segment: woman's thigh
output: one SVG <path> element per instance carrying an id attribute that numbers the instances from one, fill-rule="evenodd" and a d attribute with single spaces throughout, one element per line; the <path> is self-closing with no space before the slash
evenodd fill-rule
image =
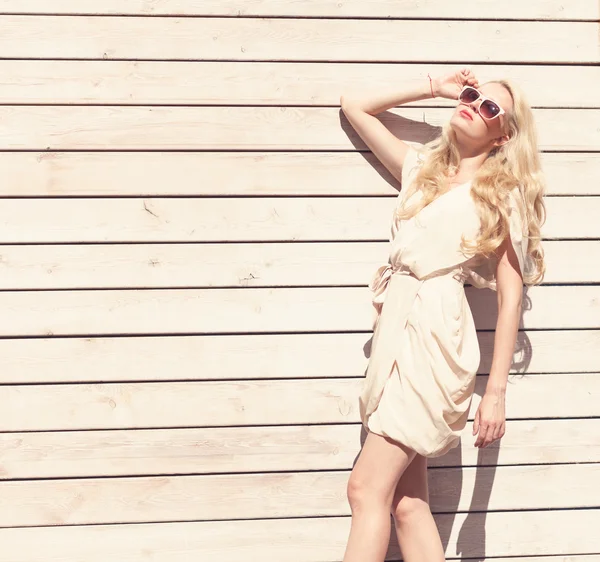
<path id="1" fill-rule="evenodd" d="M 356 492 L 365 492 L 371 498 L 377 501 L 383 501 L 390 506 L 399 480 L 417 453 L 413 450 L 384 436 L 369 431 L 359 456 L 350 476 L 349 485 L 349 493 Z"/>
<path id="2" fill-rule="evenodd" d="M 419 454 L 417 454 L 405 471 L 397 484 L 392 503 L 392 514 L 400 516 L 405 512 L 411 512 L 420 502 L 429 503 L 429 495 L 427 469 L 427 458 Z"/>

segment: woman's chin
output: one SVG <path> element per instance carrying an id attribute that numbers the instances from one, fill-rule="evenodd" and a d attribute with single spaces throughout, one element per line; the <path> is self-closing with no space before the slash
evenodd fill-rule
<path id="1" fill-rule="evenodd" d="M 463 122 L 463 118 L 459 117 L 454 117 L 449 121 L 450 126 L 457 135 L 464 136 L 468 136 L 468 131 L 467 124 Z"/>
<path id="2" fill-rule="evenodd" d="M 471 127 L 472 123 L 468 122 L 464 117 L 459 116 L 455 116 L 450 120 L 449 124 L 458 139 L 459 138 L 475 140 L 477 136 L 472 126 Z"/>
<path id="3" fill-rule="evenodd" d="M 454 114 L 450 120 L 450 124 L 455 128 L 459 128 L 462 130 L 466 130 L 471 124 L 472 126 L 472 121 L 465 117 L 459 114 Z"/>

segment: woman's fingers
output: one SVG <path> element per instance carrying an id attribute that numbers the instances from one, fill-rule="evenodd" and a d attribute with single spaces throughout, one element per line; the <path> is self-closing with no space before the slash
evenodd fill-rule
<path id="1" fill-rule="evenodd" d="M 461 69 L 459 73 L 460 78 L 458 82 L 462 85 L 469 85 L 474 87 L 478 87 L 479 83 L 473 72 L 470 68 L 464 67 L 466 68 Z"/>
<path id="2" fill-rule="evenodd" d="M 479 84 L 478 80 L 473 72 L 470 68 L 466 67 L 461 70 L 461 76 L 464 82 L 465 83 L 469 85 L 477 87 Z"/>

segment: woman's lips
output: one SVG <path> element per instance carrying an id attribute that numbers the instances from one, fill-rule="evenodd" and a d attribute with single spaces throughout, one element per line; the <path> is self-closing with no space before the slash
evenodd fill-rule
<path id="1" fill-rule="evenodd" d="M 461 110 L 460 113 L 460 115 L 462 115 L 469 119 L 469 120 L 473 120 L 472 116 L 465 110 Z"/>

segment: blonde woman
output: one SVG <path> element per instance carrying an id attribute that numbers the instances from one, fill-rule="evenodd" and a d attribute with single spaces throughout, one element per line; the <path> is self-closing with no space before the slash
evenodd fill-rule
<path id="1" fill-rule="evenodd" d="M 487 287 L 497 292 L 498 309 L 493 358 L 485 392 L 475 415 L 473 429 L 475 447 L 486 447 L 505 434 L 505 392 L 520 319 L 523 285 L 540 284 L 545 272 L 544 254 L 540 242 L 540 226 L 545 222 L 544 189 L 533 116 L 521 90 L 508 80 L 491 81 L 480 85 L 472 70 L 465 68 L 444 76 L 424 78 L 420 86 L 366 99 L 340 98 L 342 110 L 363 141 L 402 185 L 392 220 L 388 263 L 378 268 L 369 286 L 373 292 L 374 330 L 369 362 L 359 402 L 362 425 L 368 430 L 366 440 L 351 474 L 347 491 L 352 514 L 351 530 L 343 562 L 384 562 L 391 532 L 390 517 L 391 512 L 405 562 L 443 562 L 446 556 L 428 503 L 427 458 L 441 456 L 459 444 L 460 435 L 466 424 L 480 358 L 476 329 L 464 289 L 465 280 L 478 288 Z M 454 111 L 436 139 L 423 144 L 406 142 L 393 135 L 374 115 L 395 106 L 432 97 L 441 97 L 458 101 Z"/>

